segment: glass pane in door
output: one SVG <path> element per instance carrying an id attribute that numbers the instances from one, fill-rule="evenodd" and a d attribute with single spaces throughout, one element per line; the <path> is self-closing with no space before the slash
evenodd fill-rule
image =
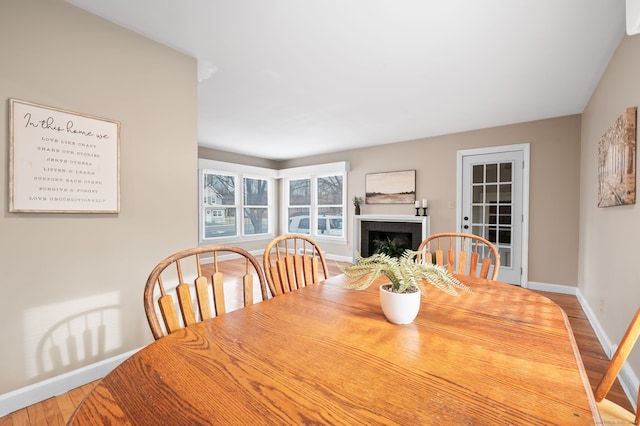
<path id="1" fill-rule="evenodd" d="M 502 266 L 511 267 L 512 235 L 512 226 L 513 222 L 512 213 L 513 187 L 513 165 L 511 161 L 502 163 L 473 164 L 472 201 L 472 232 L 489 240 L 496 246 L 500 253 Z"/>

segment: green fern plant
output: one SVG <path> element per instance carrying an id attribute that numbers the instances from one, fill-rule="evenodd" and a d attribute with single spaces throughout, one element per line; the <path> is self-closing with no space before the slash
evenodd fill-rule
<path id="1" fill-rule="evenodd" d="M 351 280 L 345 287 L 360 290 L 367 288 L 380 276 L 386 276 L 391 282 L 391 291 L 398 293 L 414 292 L 417 288 L 422 294 L 426 294 L 426 284 L 432 285 L 444 292 L 454 296 L 458 296 L 457 288 L 470 293 L 471 289 L 450 274 L 444 267 L 431 263 L 417 263 L 416 258 L 418 252 L 406 249 L 401 257 L 393 257 L 383 253 L 377 253 L 367 258 L 357 257 L 357 263 L 340 267 L 341 271 Z"/>
<path id="2" fill-rule="evenodd" d="M 373 243 L 377 248 L 374 252 L 374 254 L 380 253 L 385 254 L 391 257 L 401 257 L 406 249 L 403 247 L 394 239 L 393 240 L 388 237 L 384 240 L 374 240 Z"/>

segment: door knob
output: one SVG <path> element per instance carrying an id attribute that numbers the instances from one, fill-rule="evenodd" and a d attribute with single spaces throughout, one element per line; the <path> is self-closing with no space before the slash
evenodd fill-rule
<path id="1" fill-rule="evenodd" d="M 470 227 L 468 225 L 464 225 L 463 227 L 464 229 L 468 229 Z"/>

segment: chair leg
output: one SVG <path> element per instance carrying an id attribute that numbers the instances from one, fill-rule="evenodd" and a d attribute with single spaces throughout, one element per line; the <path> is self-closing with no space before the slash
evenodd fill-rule
<path id="1" fill-rule="evenodd" d="M 635 423 L 636 425 L 640 425 L 640 387 L 639 385 L 638 392 L 638 396 L 637 400 L 636 409 Z"/>

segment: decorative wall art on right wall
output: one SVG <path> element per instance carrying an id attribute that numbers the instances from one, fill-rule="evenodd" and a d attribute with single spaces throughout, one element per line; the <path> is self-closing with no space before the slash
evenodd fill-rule
<path id="1" fill-rule="evenodd" d="M 598 207 L 604 207 L 635 204 L 636 198 L 636 125 L 637 107 L 629 107 L 616 120 L 599 141 L 598 172 Z"/>

